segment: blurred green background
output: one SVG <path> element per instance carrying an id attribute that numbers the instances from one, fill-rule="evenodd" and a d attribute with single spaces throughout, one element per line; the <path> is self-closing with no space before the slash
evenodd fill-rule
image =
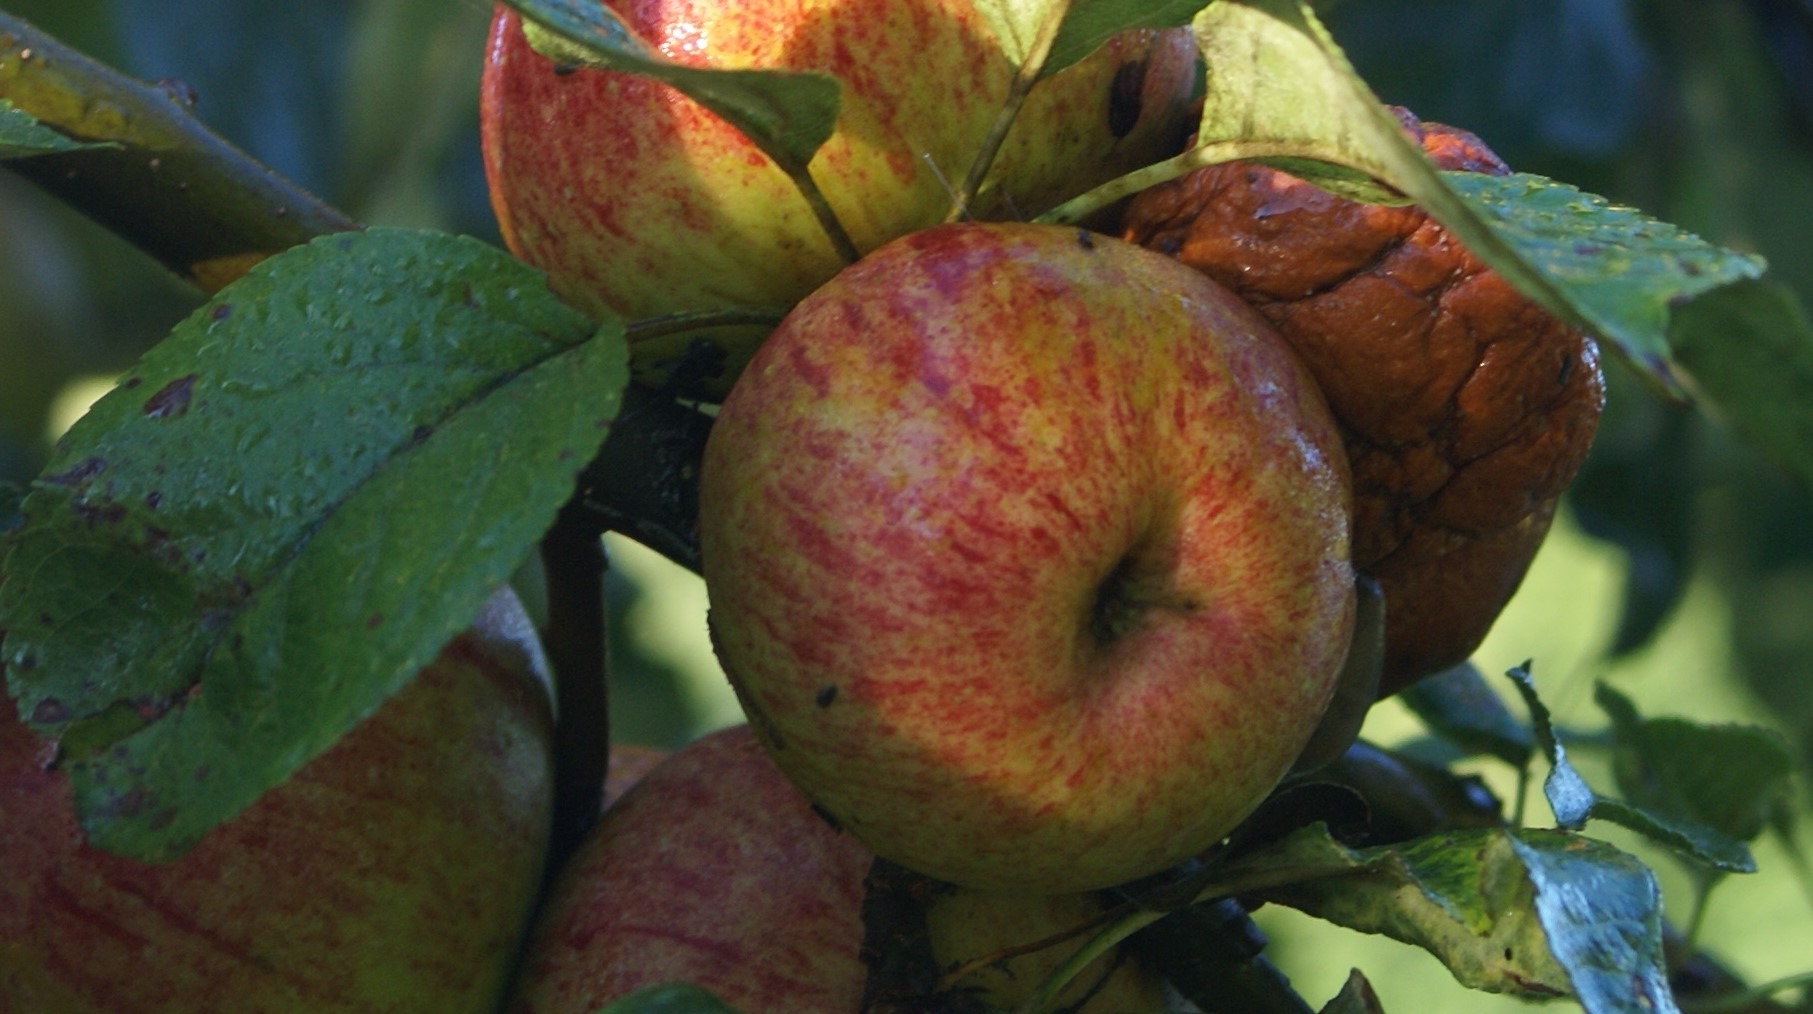
<path id="1" fill-rule="evenodd" d="M 1775 275 L 1813 305 L 1813 0 L 1482 0 L 1348 0 L 1326 6 L 1330 27 L 1383 99 L 1478 132 L 1518 169 L 1552 175 L 1771 260 Z M 1615 362 L 1610 365 L 1610 406 L 1592 457 L 1531 577 L 1476 659 L 1491 674 L 1530 658 L 1540 687 L 1565 726 L 1591 731 L 1605 724 L 1592 702 L 1592 683 L 1610 679 L 1649 713 L 1768 725 L 1788 736 L 1813 769 L 1813 520 L 1808 491 L 1699 411 L 1661 402 Z M 477 153 L 476 90 L 490 5 L 476 0 L 319 0 L 301 5 L 208 0 L 4 0 L 6 9 L 140 78 L 179 78 L 199 96 L 198 114 L 226 136 L 362 221 L 465 232 L 496 242 Z M 0 480 L 27 481 L 45 458 L 51 438 L 123 368 L 194 306 L 198 297 L 138 254 L 5 173 L 0 177 Z M 613 549 L 615 735 L 668 747 L 739 717 L 703 640 L 704 592 L 697 581 L 630 545 Z M 1421 953 L 1267 911 L 1274 955 L 1314 1002 L 1333 994 L 1353 964 L 1371 974 L 1389 1011 L 1492 1011 L 1517 1004 L 1461 991 Z M 1711 902 L 1703 938 L 1746 976 L 1764 980 L 1813 968 L 1813 891 L 1779 841 L 1760 848 L 1761 874 L 1730 880 Z M 1415 738 L 1419 728 L 1395 704 L 1377 708 L 1368 733 L 1387 743 Z M 1694 897 L 1681 868 L 1658 858 L 1672 916 L 1684 917 Z M 1480 768 L 1504 794 L 1516 783 L 1490 766 Z M 1813 841 L 1813 824 L 1801 819 L 1800 841 Z"/>

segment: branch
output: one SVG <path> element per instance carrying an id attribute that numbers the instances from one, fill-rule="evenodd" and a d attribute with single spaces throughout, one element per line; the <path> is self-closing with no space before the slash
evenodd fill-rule
<path id="1" fill-rule="evenodd" d="M 47 126 L 78 140 L 107 143 L 111 146 L 13 160 L 6 165 L 149 254 L 210 294 L 237 278 L 259 260 L 320 235 L 356 229 L 358 224 L 217 136 L 192 114 L 191 104 L 179 86 L 149 84 L 133 79 L 72 49 L 11 14 L 0 12 L 0 95 Z"/>

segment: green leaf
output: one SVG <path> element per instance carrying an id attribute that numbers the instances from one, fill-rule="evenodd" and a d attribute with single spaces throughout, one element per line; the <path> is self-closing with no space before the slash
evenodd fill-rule
<path id="1" fill-rule="evenodd" d="M 1348 928 L 1382 935 L 1425 949 L 1444 963 L 1459 982 L 1477 990 L 1557 997 L 1567 991 L 1567 976 L 1550 953 L 1534 908 L 1534 888 L 1510 844 L 1510 832 L 1499 830 L 1454 832 L 1375 849 L 1354 850 L 1339 844 L 1319 825 L 1291 834 L 1265 853 L 1242 863 L 1265 862 L 1307 875 L 1258 893 L 1263 897 Z"/>
<path id="2" fill-rule="evenodd" d="M 1719 249 L 1675 228 L 1540 177 L 1439 172 L 1354 70 L 1307 3 L 1296 0 L 1219 0 L 1192 22 L 1208 65 L 1207 91 L 1197 149 L 1171 161 L 1170 173 L 1217 161 L 1249 157 L 1270 162 L 1344 196 L 1373 201 L 1411 200 L 1421 206 L 1511 284 L 1558 316 L 1592 329 L 1664 388 L 1679 388 L 1667 366 L 1669 313 L 1701 294 L 1763 272 L 1762 260 Z"/>
<path id="3" fill-rule="evenodd" d="M 1544 784 L 1544 792 L 1560 827 L 1578 830 L 1590 818 L 1597 795 L 1567 758 L 1565 749 L 1554 732 L 1550 713 L 1536 693 L 1528 662 L 1507 672 L 1523 698 L 1530 713 L 1532 729 L 1551 767 Z"/>
<path id="4" fill-rule="evenodd" d="M 1549 712 L 1536 693 L 1527 665 L 1507 672 L 1523 696 L 1531 714 L 1533 730 L 1551 766 L 1543 788 L 1560 827 L 1577 830 L 1592 819 L 1605 820 L 1639 832 L 1689 858 L 1727 872 L 1755 872 L 1754 858 L 1743 842 L 1689 815 L 1649 808 L 1602 795 L 1592 788 L 1573 766 L 1554 731 Z M 1679 759 L 1692 763 L 1688 754 Z"/>
<path id="5" fill-rule="evenodd" d="M 737 1010 L 702 988 L 684 984 L 671 984 L 645 988 L 599 1008 L 597 1014 L 740 1014 Z"/>
<path id="6" fill-rule="evenodd" d="M 1514 716 L 1499 695 L 1493 692 L 1478 669 L 1468 662 L 1454 668 L 1422 680 L 1399 694 L 1399 699 L 1435 733 L 1472 754 L 1493 756 L 1517 768 L 1524 768 L 1536 749 L 1530 728 Z"/>
<path id="7" fill-rule="evenodd" d="M 1283 159 L 1282 168 L 1343 195 L 1365 200 L 1402 202 L 1404 195 L 1419 199 L 1443 191 L 1427 158 L 1405 133 L 1396 118 L 1363 83 L 1307 4 L 1282 0 L 1222 0 L 1207 7 L 1192 22 L 1209 73 L 1197 146 L 1217 152 L 1217 158 Z"/>
<path id="8" fill-rule="evenodd" d="M 330 236 L 267 261 L 181 323 L 71 430 L 24 503 L 25 526 L 9 539 L 0 592 L 6 675 L 22 716 L 62 739 L 62 755 L 88 835 L 100 847 L 145 859 L 171 858 L 327 747 L 421 669 L 526 555 L 572 491 L 574 476 L 601 444 L 627 378 L 625 343 L 554 299 L 540 274 L 478 241 L 398 229 Z"/>
<path id="9" fill-rule="evenodd" d="M 1805 481 L 1813 483 L 1813 405 L 1806 393 L 1813 390 L 1813 323 L 1798 296 L 1785 286 L 1762 282 L 1739 283 L 1706 295 L 1674 311 L 1670 335 L 1676 359 L 1688 374 L 1696 389 L 1710 399 L 1725 418 Z"/>
<path id="10" fill-rule="evenodd" d="M 1041 29 L 1061 8 L 1063 19 L 1040 70 L 1040 77 L 1048 77 L 1082 60 L 1114 36 L 1131 30 L 1173 28 L 1187 25 L 1204 6 L 1207 0 L 1071 0 L 1067 5 L 1061 0 L 978 0 L 975 11 L 992 32 L 1010 63 L 1017 68 L 1025 64 L 1033 51 Z"/>
<path id="11" fill-rule="evenodd" d="M 105 146 L 100 144 L 77 141 L 43 125 L 28 113 L 18 108 L 10 101 L 0 97 L 0 160 L 5 160 Z"/>
<path id="12" fill-rule="evenodd" d="M 657 79 L 675 88 L 736 127 L 790 175 L 799 174 L 834 131 L 841 104 L 841 86 L 833 76 L 817 72 L 700 68 L 673 63 L 628 29 L 608 7 L 593 0 L 506 0 L 507 5 L 525 16 L 524 28 L 534 48 L 561 62 L 634 73 Z"/>
<path id="13" fill-rule="evenodd" d="M 1607 821 L 1637 832 L 1683 857 L 1725 873 L 1754 873 L 1757 868 L 1753 855 L 1743 841 L 1689 820 L 1676 818 L 1611 798 L 1600 796 L 1595 799 L 1591 814 L 1593 818 Z"/>
<path id="14" fill-rule="evenodd" d="M 1573 995 L 1591 1013 L 1675 1011 L 1661 960 L 1660 892 L 1650 871 L 1632 857 L 1604 843 L 1564 831 L 1493 829 L 1447 833 L 1374 849 L 1354 850 L 1335 842 L 1320 825 L 1297 832 L 1225 873 L 1231 878 L 1252 874 L 1252 865 L 1302 871 L 1306 876 L 1256 892 L 1262 896 L 1354 930 L 1380 934 L 1426 949 L 1444 963 L 1463 986 L 1533 996 Z"/>
<path id="15" fill-rule="evenodd" d="M 1644 719 L 1627 697 L 1603 682 L 1596 689 L 1596 700 L 1612 719 L 1614 739 L 1614 773 L 1621 793 L 1628 802 L 1672 819 L 1688 821 L 1739 841 L 1755 841 L 1789 793 L 1795 759 L 1786 741 L 1771 729 L 1736 724 L 1708 725 L 1677 718 Z"/>
<path id="16" fill-rule="evenodd" d="M 1630 359 L 1654 373 L 1666 372 L 1669 329 L 1674 308 L 1712 290 L 1761 275 L 1766 268 L 1762 259 L 1717 247 L 1683 230 L 1553 180 L 1528 174 L 1496 175 L 1444 171 L 1442 178 L 1521 261 L 1538 268 L 1566 302 L 1565 311 L 1602 337 L 1612 340 Z"/>

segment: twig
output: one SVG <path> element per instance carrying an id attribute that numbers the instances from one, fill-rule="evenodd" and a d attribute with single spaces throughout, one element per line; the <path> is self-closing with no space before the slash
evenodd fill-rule
<path id="1" fill-rule="evenodd" d="M 109 145 L 9 161 L 5 165 L 121 236 L 206 292 L 217 291 L 266 257 L 324 234 L 357 229 L 358 224 L 217 136 L 194 116 L 181 87 L 149 84 L 133 79 L 72 49 L 11 14 L 0 12 L 0 95 L 47 126 L 73 138 Z"/>
<path id="2" fill-rule="evenodd" d="M 551 877 L 580 846 L 600 816 L 609 752 L 609 713 L 607 679 L 608 630 L 604 586 L 606 560 L 597 523 L 590 514 L 569 503 L 540 544 L 548 601 L 543 643 L 556 676 L 555 775 L 553 826 L 547 868 Z"/>

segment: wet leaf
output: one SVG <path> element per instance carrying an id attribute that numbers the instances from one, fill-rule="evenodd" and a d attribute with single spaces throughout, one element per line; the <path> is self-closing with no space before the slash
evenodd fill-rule
<path id="1" fill-rule="evenodd" d="M 24 502 L 25 526 L 9 538 L 0 591 L 1 656 L 21 714 L 42 732 L 58 735 L 85 828 L 99 846 L 145 859 L 172 857 L 328 746 L 408 680 L 470 618 L 544 533 L 613 418 L 628 369 L 622 340 L 556 301 L 537 272 L 477 241 L 397 229 L 329 236 L 265 262 L 184 321 L 71 430 Z"/>
<path id="2" fill-rule="evenodd" d="M 1600 337 L 1613 341 L 1632 361 L 1658 371 L 1669 354 L 1668 337 L 1673 312 L 1699 295 L 1763 274 L 1766 264 L 1759 258 L 1718 247 L 1684 230 L 1545 177 L 1518 173 L 1505 176 L 1448 172 L 1442 178 L 1521 261 L 1541 271 L 1566 303 L 1564 316 L 1574 316 Z"/>
<path id="3" fill-rule="evenodd" d="M 1762 273 L 1762 260 L 1718 248 L 1676 228 L 1538 176 L 1439 172 L 1362 80 L 1307 3 L 1297 0 L 1223 0 L 1206 8 L 1192 23 L 1208 65 L 1207 90 L 1197 150 L 1172 161 L 1177 172 L 1208 162 L 1241 159 L 1263 160 L 1341 195 L 1375 201 L 1410 200 L 1420 205 L 1519 290 L 1565 320 L 1576 322 L 1609 341 L 1653 381 L 1672 390 L 1679 386 L 1668 366 L 1670 315 L 1699 295 Z"/>

